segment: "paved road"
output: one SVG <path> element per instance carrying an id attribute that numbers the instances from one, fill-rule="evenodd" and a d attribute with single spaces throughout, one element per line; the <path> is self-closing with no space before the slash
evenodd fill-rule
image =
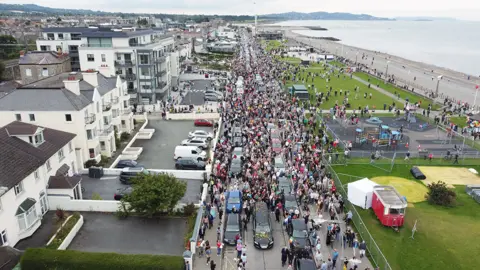
<path id="1" fill-rule="evenodd" d="M 387 68 L 387 61 L 391 61 L 388 65 L 388 74 L 394 74 L 396 78 L 406 82 L 407 85 L 414 87 L 418 85 L 433 91 L 436 89 L 438 75 L 445 75 L 439 84 L 439 92 L 451 97 L 474 104 L 475 95 L 475 86 L 478 82 L 471 80 L 467 80 L 464 74 L 457 72 L 436 67 L 426 64 L 411 61 L 397 57 L 391 55 L 387 60 L 385 54 L 376 54 L 370 51 L 324 40 L 310 39 L 291 32 L 287 32 L 287 37 L 294 38 L 298 41 L 308 44 L 316 48 L 320 48 L 337 55 L 345 57 L 353 61 L 357 60 L 360 63 L 365 64 L 377 69 L 379 71 L 385 73 Z M 362 54 L 369 55 L 362 61 Z M 480 97 L 478 97 L 477 104 L 480 104 Z M 373 65 L 371 63 L 374 57 Z M 414 76 L 417 79 L 414 81 Z"/>

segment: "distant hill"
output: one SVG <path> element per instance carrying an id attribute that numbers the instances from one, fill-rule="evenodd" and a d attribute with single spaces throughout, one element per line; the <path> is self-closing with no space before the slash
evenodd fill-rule
<path id="1" fill-rule="evenodd" d="M 60 15 L 66 14 L 70 14 L 89 15 L 87 14 L 96 15 L 100 15 L 113 14 L 108 12 L 90 10 L 78 9 L 71 9 L 53 8 L 41 6 L 34 4 L 6 4 L 0 3 L 0 12 L 4 13 L 13 12 L 35 13 L 49 15 L 57 14 Z"/>
<path id="2" fill-rule="evenodd" d="M 266 18 L 270 18 L 290 20 L 376 20 L 374 21 L 383 20 L 394 20 L 387 18 L 376 17 L 366 14 L 339 13 L 319 12 L 306 13 L 296 12 L 288 12 L 284 13 L 262 15 L 259 17 Z"/>

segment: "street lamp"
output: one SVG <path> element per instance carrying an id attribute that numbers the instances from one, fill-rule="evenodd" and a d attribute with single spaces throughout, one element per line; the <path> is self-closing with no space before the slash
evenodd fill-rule
<path id="1" fill-rule="evenodd" d="M 387 61 L 386 66 L 385 81 L 385 83 L 387 83 L 388 75 L 388 65 L 390 62 L 391 61 Z"/>
<path id="2" fill-rule="evenodd" d="M 475 89 L 476 87 L 476 89 L 474 101 L 473 108 L 472 106 L 472 111 L 475 110 L 476 101 L 478 93 L 479 85 L 476 85 Z"/>
<path id="3" fill-rule="evenodd" d="M 356 55 L 356 59 L 355 64 L 357 64 L 358 57 L 358 53 L 359 53 L 357 50 Z"/>
<path id="4" fill-rule="evenodd" d="M 436 91 L 435 94 L 437 98 L 439 95 L 439 83 L 440 81 L 443 77 L 443 75 L 441 75 L 437 77 Z"/>

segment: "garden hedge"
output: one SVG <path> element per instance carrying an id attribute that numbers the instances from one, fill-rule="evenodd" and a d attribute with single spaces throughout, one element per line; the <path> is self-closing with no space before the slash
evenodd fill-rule
<path id="1" fill-rule="evenodd" d="M 21 270 L 49 270 L 53 269 L 58 270 L 89 270 L 93 269 L 98 270 L 109 270 L 113 269 L 118 270 L 126 270 L 139 269 L 146 270 L 150 269 L 161 270 L 184 270 L 184 259 L 180 256 L 152 255 L 138 255 L 111 253 L 101 253 L 85 252 L 70 250 L 57 250 L 42 248 L 32 248 L 26 250 L 21 259 Z"/>

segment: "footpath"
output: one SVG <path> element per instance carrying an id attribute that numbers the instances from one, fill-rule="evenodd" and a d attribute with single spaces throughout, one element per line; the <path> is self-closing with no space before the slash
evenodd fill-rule
<path id="1" fill-rule="evenodd" d="M 220 226 L 221 222 L 218 215 L 218 210 L 214 207 L 217 214 L 214 220 L 213 225 L 211 229 L 206 229 L 205 235 L 203 240 L 207 241 L 208 240 L 210 244 L 211 250 L 210 260 L 214 262 L 217 266 L 213 269 L 218 270 L 222 269 L 222 252 L 219 257 L 217 254 L 217 245 L 216 247 L 217 239 L 217 228 Z M 207 265 L 207 257 L 204 251 L 202 256 L 199 256 L 198 250 L 194 256 L 193 263 L 193 270 L 212 270 L 210 263 Z M 207 194 L 207 201 L 209 200 L 209 196 Z"/>

